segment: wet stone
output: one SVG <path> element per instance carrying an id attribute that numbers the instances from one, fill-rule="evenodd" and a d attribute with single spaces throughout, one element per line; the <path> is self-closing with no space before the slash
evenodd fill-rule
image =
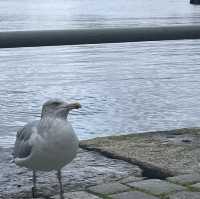
<path id="1" fill-rule="evenodd" d="M 140 189 L 146 191 L 150 192 L 151 193 L 156 195 L 168 193 L 175 191 L 178 191 L 186 189 L 182 186 L 167 182 L 162 180 L 156 179 L 152 179 L 150 180 L 146 180 L 138 182 L 128 183 L 129 186 Z"/>
<path id="2" fill-rule="evenodd" d="M 80 191 L 76 192 L 69 192 L 64 194 L 64 198 L 67 199 L 100 199 L 100 198 L 92 194 L 88 193 L 84 191 Z M 60 199 L 60 197 L 61 196 L 57 195 L 53 197 L 51 198 L 53 199 Z"/>
<path id="3" fill-rule="evenodd" d="M 159 199 L 156 197 L 152 196 L 145 193 L 144 193 L 137 191 L 132 191 L 128 192 L 125 192 L 117 194 L 116 194 L 109 196 L 113 199 Z"/>
<path id="4" fill-rule="evenodd" d="M 200 174 L 198 173 L 194 173 L 190 174 L 187 174 L 173 177 L 169 177 L 167 180 L 171 182 L 182 184 L 191 184 L 195 183 L 200 182 Z"/>
<path id="5" fill-rule="evenodd" d="M 116 183 L 112 183 L 102 184 L 95 186 L 89 188 L 88 190 L 92 192 L 103 194 L 111 194 L 119 192 L 125 191 L 129 189 L 130 188 L 117 182 Z"/>
<path id="6" fill-rule="evenodd" d="M 180 192 L 173 194 L 168 197 L 170 199 L 200 199 L 200 193 L 198 192 L 187 192 L 183 191 L 185 192 Z"/>
<path id="7" fill-rule="evenodd" d="M 67 193 L 67 191 L 78 191 L 83 190 L 87 187 L 94 186 L 103 183 L 109 183 L 134 174 L 137 176 L 140 175 L 141 171 L 138 167 L 120 160 L 114 160 L 103 156 L 99 154 L 94 152 L 89 152 L 84 150 L 80 150 L 76 158 L 72 162 L 62 169 L 62 177 L 64 188 L 64 192 Z M 25 168 L 21 168 L 10 162 L 12 159 L 12 149 L 0 149 L 0 188 L 0 196 L 4 199 L 27 199 L 31 198 L 32 178 L 32 171 Z M 59 191 L 58 181 L 56 176 L 56 172 L 52 171 L 53 172 L 37 172 L 37 180 L 38 196 L 43 198 L 47 198 L 51 196 L 57 195 Z"/>

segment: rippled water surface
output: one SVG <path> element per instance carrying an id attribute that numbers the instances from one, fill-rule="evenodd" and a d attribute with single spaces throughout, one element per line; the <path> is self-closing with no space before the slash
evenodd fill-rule
<path id="1" fill-rule="evenodd" d="M 76 100 L 80 101 L 83 107 L 80 111 L 76 111 L 71 114 L 69 119 L 73 124 L 80 139 L 85 139 L 105 135 L 168 129 L 186 127 L 200 126 L 200 41 L 189 40 L 185 41 L 172 41 L 114 44 L 72 46 L 52 47 L 5 49 L 0 49 L 0 146 L 10 146 L 13 142 L 17 129 L 29 121 L 39 118 L 42 103 L 49 98 L 60 98 L 72 101 Z M 200 24 L 200 7 L 191 5 L 185 0 L 109 0 L 42 0 L 0 0 L 0 31 L 14 30 L 85 28 L 110 27 L 151 26 L 190 24 Z"/>

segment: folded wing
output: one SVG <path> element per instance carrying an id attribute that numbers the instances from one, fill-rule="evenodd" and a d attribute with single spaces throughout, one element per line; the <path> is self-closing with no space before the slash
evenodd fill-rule
<path id="1" fill-rule="evenodd" d="M 17 132 L 16 139 L 13 152 L 13 157 L 16 158 L 24 158 L 28 157 L 31 153 L 32 149 L 32 144 L 31 146 L 30 139 L 31 135 L 37 131 L 38 120 L 33 122 L 29 123 L 22 128 Z"/>

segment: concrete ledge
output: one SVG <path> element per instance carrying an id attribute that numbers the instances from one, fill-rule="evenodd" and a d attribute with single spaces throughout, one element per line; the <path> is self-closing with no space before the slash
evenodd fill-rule
<path id="1" fill-rule="evenodd" d="M 193 128 L 191 129 L 180 129 L 168 131 L 154 132 L 116 136 L 112 136 L 100 138 L 96 138 L 91 140 L 83 141 L 80 143 L 80 147 L 92 151 L 96 151 L 108 157 L 116 159 L 120 159 L 128 162 L 138 166 L 143 170 L 143 177 L 164 179 L 168 177 L 183 174 L 191 173 L 195 172 L 199 170 L 200 148 L 199 150 L 200 140 L 200 128 Z"/>

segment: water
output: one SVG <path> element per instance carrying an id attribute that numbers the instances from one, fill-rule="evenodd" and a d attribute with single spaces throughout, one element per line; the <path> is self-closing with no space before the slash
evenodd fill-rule
<path id="1" fill-rule="evenodd" d="M 70 101 L 79 100 L 83 107 L 80 111 L 73 112 L 69 117 L 80 139 L 86 139 L 94 137 L 115 134 L 161 130 L 177 128 L 199 126 L 200 110 L 200 63 L 199 40 L 189 40 L 185 41 L 172 41 L 114 44 L 72 46 L 5 49 L 0 49 L 0 146 L 12 146 L 17 129 L 29 121 L 39 118 L 42 104 L 47 99 L 56 97 Z M 200 24 L 200 7 L 191 5 L 185 0 L 109 0 L 42 0 L 0 0 L 0 31 L 15 30 L 60 29 L 75 28 L 150 26 L 189 24 Z"/>

